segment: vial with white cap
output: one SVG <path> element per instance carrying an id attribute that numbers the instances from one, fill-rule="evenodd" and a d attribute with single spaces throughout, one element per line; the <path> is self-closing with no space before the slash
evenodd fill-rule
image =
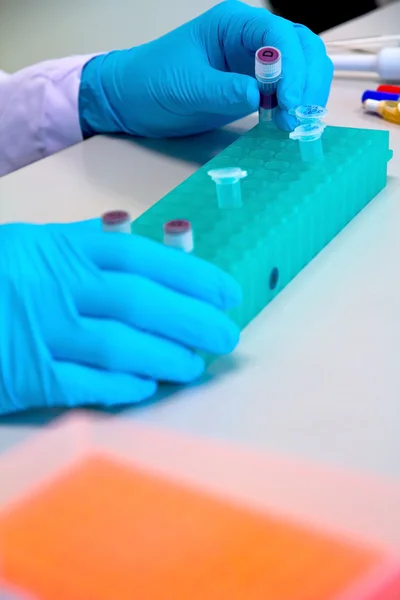
<path id="1" fill-rule="evenodd" d="M 370 99 L 366 99 L 363 103 L 363 107 L 365 111 L 373 113 L 378 114 L 385 120 L 395 124 L 400 125 L 400 101 L 390 101 Z"/>
<path id="2" fill-rule="evenodd" d="M 184 251 L 190 253 L 194 247 L 192 227 L 190 221 L 183 219 L 176 219 L 165 223 L 163 227 L 164 233 L 164 244 Z"/>
<path id="3" fill-rule="evenodd" d="M 280 80 L 282 71 L 282 64 L 281 53 L 277 48 L 270 46 L 266 46 L 258 49 L 255 55 L 255 74 L 260 92 L 260 99 L 259 118 L 260 122 L 272 122 L 274 111 L 278 105 L 277 94 L 278 81 Z"/>
<path id="4" fill-rule="evenodd" d="M 315 121 L 309 123 L 303 124 L 299 126 L 292 132 L 288 135 L 291 139 L 299 141 L 300 154 L 304 162 L 316 162 L 324 159 L 324 154 L 321 136 L 326 126 L 326 123 Z"/>
<path id="5" fill-rule="evenodd" d="M 208 174 L 216 184 L 217 199 L 219 208 L 238 208 L 242 206 L 241 180 L 247 176 L 247 172 L 237 167 L 230 167 L 228 168 L 215 169 L 208 171 Z"/>
<path id="6" fill-rule="evenodd" d="M 128 212 L 120 210 L 116 210 L 114 211 L 110 211 L 102 215 L 102 229 L 104 232 L 108 232 L 131 233 L 131 218 Z"/>

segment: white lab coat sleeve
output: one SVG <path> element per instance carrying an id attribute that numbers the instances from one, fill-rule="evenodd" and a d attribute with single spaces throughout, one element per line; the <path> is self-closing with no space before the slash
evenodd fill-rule
<path id="1" fill-rule="evenodd" d="M 0 176 L 4 175 L 83 140 L 80 126 L 78 104 L 80 81 L 83 67 L 93 56 L 74 56 L 44 62 L 23 69 L 13 74 L 0 73 Z"/>

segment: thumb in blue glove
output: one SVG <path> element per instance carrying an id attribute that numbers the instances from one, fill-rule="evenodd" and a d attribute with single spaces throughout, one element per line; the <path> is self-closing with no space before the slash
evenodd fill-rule
<path id="1" fill-rule="evenodd" d="M 326 104 L 334 69 L 321 39 L 304 26 L 296 25 L 261 8 L 254 8 L 236 0 L 226 0 L 207 12 L 157 40 L 140 46 L 95 57 L 83 69 L 80 91 L 80 115 L 82 129 L 85 135 L 111 132 L 150 137 L 171 137 L 188 135 L 212 130 L 254 112 L 259 107 L 259 93 L 254 74 L 254 54 L 259 47 L 266 45 L 276 46 L 281 50 L 283 77 L 279 83 L 277 125 L 284 129 L 293 129 L 295 122 L 287 111 L 301 104 Z"/>
<path id="2" fill-rule="evenodd" d="M 212 265 L 197 258 L 137 236 L 102 233 L 99 220 L 86 223 L 42 226 L 18 224 L 0 226 L 0 392 L 0 414 L 34 407 L 51 406 L 102 405 L 129 404 L 148 398 L 155 392 L 159 381 L 189 382 L 197 378 L 204 369 L 203 361 L 193 348 L 219 354 L 230 352 L 238 342 L 240 332 L 222 311 L 240 302 L 240 289 L 229 276 Z"/>

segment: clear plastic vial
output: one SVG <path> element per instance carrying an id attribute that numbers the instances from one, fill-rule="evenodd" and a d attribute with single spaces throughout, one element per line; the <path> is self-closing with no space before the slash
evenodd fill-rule
<path id="1" fill-rule="evenodd" d="M 311 123 L 309 124 L 304 124 L 297 127 L 294 131 L 289 134 L 290 138 L 299 141 L 300 153 L 303 161 L 311 163 L 324 160 L 324 154 L 321 136 L 326 126 L 324 123 Z"/>
<path id="2" fill-rule="evenodd" d="M 326 108 L 316 105 L 302 105 L 289 111 L 289 113 L 296 117 L 300 125 L 293 130 L 289 135 L 290 138 L 299 142 L 300 153 L 303 161 L 310 163 L 324 160 L 324 153 L 322 139 L 322 135 L 326 125 L 322 120 L 327 114 Z"/>
<path id="3" fill-rule="evenodd" d="M 241 179 L 247 176 L 247 172 L 237 167 L 216 169 L 208 171 L 208 174 L 216 184 L 217 199 L 219 208 L 238 208 L 242 206 Z"/>

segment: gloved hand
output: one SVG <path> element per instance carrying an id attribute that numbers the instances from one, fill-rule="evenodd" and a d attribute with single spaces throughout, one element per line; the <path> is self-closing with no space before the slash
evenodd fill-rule
<path id="1" fill-rule="evenodd" d="M 236 0 L 226 0 L 207 12 L 157 40 L 128 50 L 117 51 L 93 58 L 83 69 L 80 91 L 80 114 L 82 131 L 86 137 L 94 133 L 124 133 L 148 137 L 173 137 L 209 131 L 245 116 L 259 108 L 259 93 L 254 74 L 254 53 L 262 45 L 271 45 L 281 49 L 283 77 L 279 83 L 278 94 L 279 110 L 276 121 L 280 128 L 291 130 L 297 125 L 295 119 L 288 115 L 288 110 L 302 104 L 326 105 L 334 69 L 322 41 L 306 27 L 294 24 L 261 8 L 251 7 Z"/>
<path id="2" fill-rule="evenodd" d="M 42 225 L 15 224 L 0 226 L 0 414 L 38 406 L 110 405 L 133 403 L 151 396 L 156 390 L 158 381 L 190 382 L 202 374 L 204 362 L 191 348 L 203 349 L 212 353 L 228 353 L 236 346 L 239 336 L 238 329 L 222 311 L 240 301 L 241 293 L 237 283 L 214 266 L 187 254 L 140 237 L 117 233 L 102 233 L 98 220 L 68 225 Z"/>

